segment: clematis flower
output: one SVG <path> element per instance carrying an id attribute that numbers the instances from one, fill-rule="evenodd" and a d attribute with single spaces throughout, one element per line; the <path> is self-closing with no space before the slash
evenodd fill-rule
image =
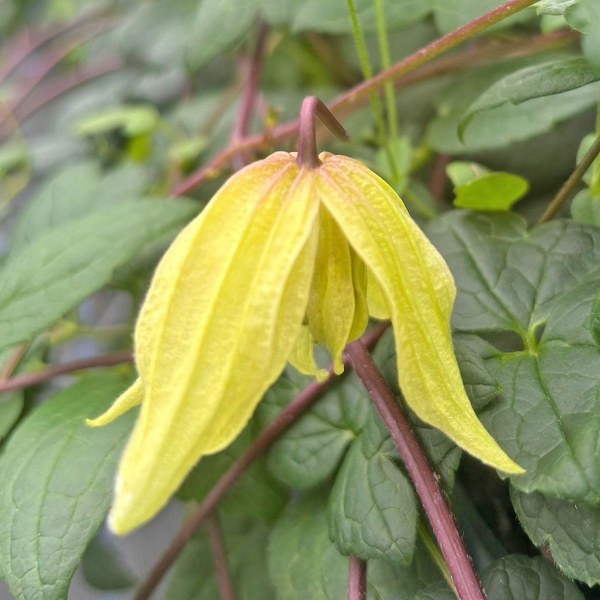
<path id="1" fill-rule="evenodd" d="M 296 154 L 277 152 L 230 177 L 201 214 L 182 231 L 159 263 L 135 328 L 135 356 L 139 378 L 103 415 L 88 423 L 101 427 L 141 402 L 141 411 L 120 463 L 109 524 L 116 533 L 125 533 L 151 519 L 165 504 L 200 458 L 226 448 L 246 425 L 260 399 L 289 361 L 302 372 L 322 376 L 313 357 L 314 344 L 324 344 L 333 358 L 335 373 L 343 371 L 342 349 L 364 332 L 369 316 L 391 318 L 396 343 L 399 383 L 408 404 L 421 419 L 445 432 L 456 444 L 486 463 L 507 473 L 523 472 L 496 443 L 477 418 L 466 395 L 452 348 L 449 322 L 456 289 L 445 261 L 410 217 L 398 196 L 386 183 L 357 160 L 323 152 L 313 165 L 298 164 Z"/>

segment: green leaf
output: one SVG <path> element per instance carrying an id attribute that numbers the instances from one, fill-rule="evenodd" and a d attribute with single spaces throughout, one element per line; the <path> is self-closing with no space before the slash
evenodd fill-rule
<path id="1" fill-rule="evenodd" d="M 76 133 L 82 136 L 90 136 L 108 133 L 113 130 L 121 130 L 126 137 L 133 138 L 151 132 L 156 128 L 159 121 L 158 111 L 152 105 L 129 105 L 109 109 L 101 112 L 88 114 L 77 122 L 74 127 Z"/>
<path id="2" fill-rule="evenodd" d="M 418 515 L 415 494 L 404 472 L 398 467 L 398 456 L 394 444 L 379 417 L 373 414 L 360 435 L 352 444 L 337 475 L 329 500 L 329 515 L 330 537 L 343 555 L 353 554 L 366 560 L 376 558 L 385 559 L 402 564 L 410 564 L 415 547 L 417 519 Z"/>
<path id="3" fill-rule="evenodd" d="M 557 221 L 526 233 L 522 218 L 510 215 L 489 217 L 458 212 L 438 220 L 431 233 L 454 273 L 458 289 L 454 315 L 454 327 L 487 337 L 490 330 L 512 332 L 518 344 L 510 351 L 496 348 L 474 335 L 468 342 L 486 361 L 486 366 L 502 387 L 502 392 L 479 413 L 482 421 L 511 457 L 527 470 L 526 474 L 513 478 L 513 485 L 524 491 L 538 491 L 567 498 L 597 501 L 600 496 L 600 463 L 596 444 L 600 431 L 600 386 L 597 375 L 600 369 L 600 352 L 590 332 L 592 303 L 600 285 L 594 274 L 600 266 L 600 230 L 567 221 Z"/>
<path id="4" fill-rule="evenodd" d="M 296 32 L 310 30 L 334 34 L 352 33 L 352 25 L 348 10 L 347 3 L 334 0 L 307 0 L 301 4 L 295 15 L 292 28 Z M 387 30 L 390 30 L 409 25 L 421 20 L 431 11 L 432 0 L 382 0 Z M 359 22 L 363 31 L 368 32 L 376 30 L 376 15 L 372 0 L 355 0 L 355 6 Z"/>
<path id="5" fill-rule="evenodd" d="M 600 529 L 600 507 L 579 502 L 575 503 L 545 496 L 538 492 L 527 494 L 511 489 L 511 499 L 520 522 L 526 533 L 537 546 L 547 544 L 552 557 L 561 570 L 570 577 L 581 580 L 591 586 L 600 583 L 600 547 L 598 543 L 598 533 Z"/>
<path id="6" fill-rule="evenodd" d="M 45 600 L 61 600 L 66 597 L 71 578 L 87 545 L 103 521 L 110 504 L 116 464 L 135 415 L 131 413 L 105 428 L 91 429 L 85 425 L 85 418 L 103 412 L 128 383 L 121 377 L 108 373 L 84 378 L 51 398 L 24 420 L 10 439 L 0 460 L 0 477 L 3 483 L 0 492 L 0 567 L 12 592 L 17 599 L 38 598 Z"/>
<path id="7" fill-rule="evenodd" d="M 0 349 L 16 343 L 27 341 L 51 324 L 91 294 L 110 281 L 114 269 L 125 264 L 153 241 L 171 231 L 174 226 L 191 218 L 196 211 L 195 205 L 184 201 L 148 200 L 143 203 L 131 201 L 97 210 L 90 215 L 71 220 L 41 236 L 21 251 L 11 256 L 0 271 Z"/>
<path id="8" fill-rule="evenodd" d="M 480 113 L 494 109 L 506 104 L 518 105 L 529 100 L 560 94 L 591 84 L 600 80 L 600 69 L 594 68 L 583 58 L 577 57 L 560 61 L 554 61 L 524 68 L 510 74 L 496 82 L 481 95 L 466 111 L 459 125 L 459 134 L 461 138 L 465 129 L 471 120 Z"/>
<path id="9" fill-rule="evenodd" d="M 276 477 L 290 486 L 301 488 L 315 487 L 329 478 L 338 467 L 348 447 L 360 432 L 369 412 L 369 400 L 363 386 L 354 374 L 349 374 L 344 380 L 336 385 L 286 432 L 275 443 L 269 452 L 268 459 L 269 468 Z"/>
<path id="10" fill-rule="evenodd" d="M 301 502 L 291 505 L 272 530 L 267 552 L 270 576 L 277 593 L 277 600 L 338 600 L 347 596 L 347 581 L 348 559 L 340 554 L 329 539 L 326 512 L 326 499 L 321 492 L 314 492 L 303 498 Z"/>
<path id="11" fill-rule="evenodd" d="M 567 8 L 574 4 L 579 0 L 540 0 L 535 5 L 537 15 L 546 15 L 559 16 L 563 14 Z"/>
<path id="12" fill-rule="evenodd" d="M 466 110 L 491 86 L 505 76 L 513 72 L 515 68 L 513 64 L 476 70 L 461 78 L 455 78 L 449 87 L 436 95 L 435 100 L 438 116 L 431 121 L 427 128 L 427 139 L 432 148 L 439 152 L 457 155 L 461 155 L 478 151 L 504 147 L 551 131 L 560 123 L 595 105 L 598 97 L 597 85 L 592 84 L 557 95 L 533 99 L 518 105 L 506 103 L 492 110 L 482 112 L 474 116 L 464 134 L 464 139 L 459 139 L 457 132 Z M 526 67 L 536 63 L 536 58 L 517 63 Z"/>
<path id="13" fill-rule="evenodd" d="M 454 188 L 456 196 L 453 202 L 454 206 L 461 208 L 466 208 L 483 211 L 509 211 L 512 205 L 526 194 L 529 188 L 528 181 L 519 176 L 508 173 L 494 172 Z"/>
<path id="14" fill-rule="evenodd" d="M 581 44 L 584 55 L 591 64 L 597 68 L 600 68 L 600 52 L 599 48 L 600 34 L 600 5 L 594 0 L 578 0 L 564 12 L 564 17 L 567 23 L 575 29 L 584 33 Z"/>
<path id="15" fill-rule="evenodd" d="M 233 519 L 228 517 L 221 520 L 221 524 L 229 574 L 233 585 L 236 600 L 276 600 L 273 587 L 268 576 L 266 554 L 263 550 L 267 544 L 268 530 L 263 526 L 248 520 Z M 216 579 L 212 554 L 204 530 L 188 543 L 174 565 L 163 600 L 214 600 L 221 597 Z"/>
<path id="16" fill-rule="evenodd" d="M 24 404 L 23 393 L 19 391 L 1 395 L 0 398 L 0 441 L 3 440 L 10 431 L 19 418 L 23 410 Z"/>
<path id="17" fill-rule="evenodd" d="M 510 555 L 491 564 L 482 573 L 481 580 L 488 597 L 494 600 L 583 600 L 583 596 L 575 584 L 562 574 L 542 557 L 530 557 L 515 555 Z"/>
<path id="18" fill-rule="evenodd" d="M 600 228 L 600 195 L 592 194 L 589 188 L 579 191 L 573 200 L 571 207 L 571 213 L 572 217 L 576 222 L 593 225 Z"/>
<path id="19" fill-rule="evenodd" d="M 482 573 L 481 580 L 487 596 L 491 600 L 583 600 L 583 597 L 574 583 L 572 583 L 542 557 L 533 558 L 519 555 L 509 555 L 489 565 Z M 455 600 L 455 594 L 442 583 L 437 583 L 429 586 L 415 595 L 413 600 Z"/>
<path id="20" fill-rule="evenodd" d="M 592 305 L 592 309 L 590 319 L 590 331 L 595 342 L 600 347 L 600 290 L 594 298 Z"/>
<path id="21" fill-rule="evenodd" d="M 218 55 L 230 49 L 240 42 L 253 30 L 261 5 L 261 0 L 248 0 L 241 3 L 236 0 L 203 0 L 198 8 L 192 34 L 189 41 L 187 52 L 188 58 L 196 69 L 205 65 Z"/>
<path id="22" fill-rule="evenodd" d="M 96 163 L 92 162 L 85 162 L 66 167 L 48 180 L 28 203 L 19 216 L 11 239 L 11 253 L 15 254 L 54 228 L 66 225 L 70 221 L 107 207 L 120 204 L 124 201 L 138 198 L 142 194 L 146 181 L 146 173 L 141 167 L 130 165 L 120 167 L 102 175 Z"/>

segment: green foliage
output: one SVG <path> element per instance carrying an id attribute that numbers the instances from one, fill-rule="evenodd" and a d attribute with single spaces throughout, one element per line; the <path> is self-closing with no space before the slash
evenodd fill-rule
<path id="1" fill-rule="evenodd" d="M 599 136 L 600 4 L 597 0 L 541 0 L 397 80 L 393 101 L 374 114 L 367 95 L 348 95 L 333 111 L 352 136 L 350 144 L 319 136 L 319 149 L 361 159 L 395 189 L 448 263 L 458 287 L 452 321 L 454 347 L 467 394 L 485 427 L 527 472 L 507 481 L 467 457 L 443 434 L 425 425 L 403 405 L 392 332 L 386 332 L 371 354 L 404 410 L 455 514 L 490 600 L 577 600 L 596 597 L 600 569 L 600 158 L 571 189 L 561 218 L 539 226 L 536 220 Z M 363 82 L 345 0 L 159 0 L 154 2 L 109 0 L 0 0 L 0 384 L 14 376 L 51 375 L 51 365 L 90 357 L 102 367 L 104 354 L 131 348 L 135 317 L 161 253 L 236 168 L 278 150 L 295 151 L 295 133 L 285 124 L 297 117 L 302 98 L 313 93 L 328 102 Z M 367 600 L 454 600 L 425 516 L 398 452 L 359 379 L 348 369 L 233 482 L 213 514 L 218 516 L 235 598 L 243 600 L 336 600 L 347 597 L 348 554 L 367 559 Z M 0 571 L 17 600 L 79 598 L 76 568 L 89 586 L 105 590 L 135 587 L 127 554 L 141 555 L 145 538 L 132 536 L 122 547 L 102 525 L 112 499 L 115 466 L 136 414 L 125 415 L 108 428 L 90 429 L 83 419 L 102 413 L 131 379 L 128 367 L 37 384 L 0 395 Z M 375 0 L 354 0 L 373 73 L 413 54 L 432 59 L 428 44 L 500 5 L 500 0 L 380 0 L 389 48 L 384 45 Z M 289 368 L 274 383 L 234 444 L 199 461 L 176 494 L 187 516 L 250 449 L 279 413 L 315 382 Z M 206 528 L 200 528 L 177 559 L 162 597 L 195 600 L 220 597 Z M 201 168 L 207 177 L 189 191 L 198 201 L 171 197 L 178 185 Z M 264 26 L 263 64 L 254 56 L 260 23 Z M 250 107 L 249 73 L 258 75 L 256 102 Z M 554 560 L 532 556 L 535 546 Z M 220 153 L 242 142 L 243 152 Z"/>
<path id="2" fill-rule="evenodd" d="M 113 481 L 116 464 L 134 418 L 133 413 L 108 428 L 91 431 L 85 426 L 85 419 L 103 411 L 126 385 L 128 380 L 115 375 L 106 374 L 86 377 L 53 397 L 27 417 L 9 441 L 0 460 L 0 471 L 3 483 L 0 493 L 0 567 L 13 594 L 20 599 L 37 597 L 46 600 L 65 598 L 73 574 L 87 545 L 103 521 L 111 499 Z"/>

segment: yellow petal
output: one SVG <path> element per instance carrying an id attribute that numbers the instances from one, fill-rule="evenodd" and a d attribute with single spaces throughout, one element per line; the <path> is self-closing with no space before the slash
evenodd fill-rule
<path id="1" fill-rule="evenodd" d="M 93 427 L 98 427 L 103 426 L 111 422 L 132 408 L 140 404 L 143 398 L 143 386 L 140 378 L 137 378 L 131 386 L 118 397 L 105 413 L 94 419 L 86 419 L 86 424 Z"/>
<path id="2" fill-rule="evenodd" d="M 316 377 L 317 381 L 322 382 L 329 376 L 329 372 L 325 369 L 320 369 L 316 363 L 314 356 L 313 340 L 308 326 L 303 325 L 293 350 L 287 361 L 298 371 L 304 374 Z"/>
<path id="3" fill-rule="evenodd" d="M 355 298 L 351 252 L 348 242 L 337 224 L 325 210 L 321 210 L 319 217 L 319 239 L 313 279 L 306 315 L 310 331 L 316 342 L 324 344 L 332 356 L 335 374 L 343 373 L 342 353 L 348 342 L 355 315 Z"/>
<path id="4" fill-rule="evenodd" d="M 364 263 L 351 247 L 352 272 L 355 306 L 354 316 L 347 342 L 351 342 L 357 339 L 364 333 L 368 323 L 369 318 L 369 314 L 367 298 L 368 282 L 368 272 Z"/>
<path id="5" fill-rule="evenodd" d="M 377 319 L 386 320 L 390 318 L 390 314 L 385 297 L 377 280 L 372 273 L 368 273 L 367 278 L 367 298 L 369 314 Z"/>
<path id="6" fill-rule="evenodd" d="M 321 199 L 378 282 L 391 312 L 397 352 L 399 383 L 407 402 L 419 417 L 444 432 L 460 446 L 484 462 L 508 473 L 522 473 L 522 469 L 509 458 L 485 429 L 476 416 L 466 395 L 453 350 L 449 324 L 455 289 L 452 277 L 443 259 L 400 205 L 398 197 L 390 187 L 358 161 L 344 157 L 327 155 L 319 171 Z"/>
<path id="7" fill-rule="evenodd" d="M 202 455 L 213 453 L 228 445 L 246 424 L 264 392 L 282 371 L 300 330 L 309 293 L 317 238 L 313 232 L 319 206 L 312 181 L 289 154 L 279 153 L 250 166 L 229 179 L 198 218 L 183 231 L 159 264 L 138 321 L 135 335 L 137 362 L 145 392 L 140 417 L 126 448 L 118 471 L 115 503 L 108 520 L 116 533 L 125 533 L 152 518 L 176 490 L 185 476 Z"/>

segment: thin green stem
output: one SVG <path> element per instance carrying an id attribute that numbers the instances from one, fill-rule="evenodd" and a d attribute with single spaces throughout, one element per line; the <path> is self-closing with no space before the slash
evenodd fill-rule
<path id="1" fill-rule="evenodd" d="M 432 559 L 440 571 L 444 579 L 457 597 L 457 592 L 447 566 L 439 549 L 432 538 L 427 528 L 421 519 L 419 518 L 417 522 L 417 533 L 426 548 Z"/>
<path id="2" fill-rule="evenodd" d="M 539 225 L 550 220 L 559 212 L 596 158 L 600 153 L 600 136 L 598 136 L 591 147 L 577 166 L 552 200 L 536 224 Z"/>
<path id="3" fill-rule="evenodd" d="M 376 16 L 377 28 L 381 66 L 384 71 L 390 68 L 391 62 L 384 9 L 382 0 L 374 0 Z M 398 128 L 394 89 L 393 83 L 389 81 L 384 86 L 385 99 L 389 134 L 389 139 L 395 141 L 398 136 Z"/>

